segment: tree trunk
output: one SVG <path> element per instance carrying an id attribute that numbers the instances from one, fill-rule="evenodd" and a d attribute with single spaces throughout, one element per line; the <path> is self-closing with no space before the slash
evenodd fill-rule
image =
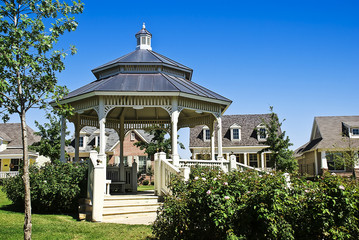
<path id="1" fill-rule="evenodd" d="M 23 148 L 23 175 L 22 177 L 24 185 L 25 192 L 24 201 L 25 206 L 24 225 L 24 240 L 28 240 L 31 239 L 32 226 L 31 219 L 31 202 L 30 185 L 29 168 L 28 147 L 27 125 L 26 122 L 26 114 L 25 110 L 22 110 L 20 117 L 21 121 L 22 138 Z"/>

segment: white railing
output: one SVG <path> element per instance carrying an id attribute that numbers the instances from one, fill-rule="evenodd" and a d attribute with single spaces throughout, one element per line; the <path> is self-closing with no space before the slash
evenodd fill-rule
<path id="1" fill-rule="evenodd" d="M 213 168 L 222 168 L 223 164 L 224 165 L 229 163 L 226 161 L 220 162 L 222 161 L 210 160 L 190 160 L 180 159 L 180 166 L 182 167 L 186 166 L 190 167 L 197 166 Z"/>
<path id="2" fill-rule="evenodd" d="M 19 172 L 17 171 L 8 171 L 6 172 L 0 172 L 0 179 L 4 178 L 8 178 L 13 177 L 19 175 Z"/>
<path id="3" fill-rule="evenodd" d="M 88 161 L 89 163 L 88 170 L 88 174 L 87 191 L 87 198 L 90 199 L 91 203 L 93 202 L 93 194 L 94 178 L 94 165 L 90 158 Z"/>
<path id="4" fill-rule="evenodd" d="M 176 167 L 170 163 L 166 160 L 163 160 L 161 163 L 161 170 L 160 187 L 160 191 L 165 194 L 165 195 L 170 194 L 170 190 L 169 185 L 171 181 L 172 178 L 177 175 L 180 175 L 181 171 Z"/>

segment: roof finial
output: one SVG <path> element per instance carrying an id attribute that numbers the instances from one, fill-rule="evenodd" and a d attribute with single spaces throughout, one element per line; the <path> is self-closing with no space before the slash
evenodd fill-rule
<path id="1" fill-rule="evenodd" d="M 146 27 L 145 26 L 145 22 L 143 22 L 143 27 L 141 28 L 145 29 Z"/>

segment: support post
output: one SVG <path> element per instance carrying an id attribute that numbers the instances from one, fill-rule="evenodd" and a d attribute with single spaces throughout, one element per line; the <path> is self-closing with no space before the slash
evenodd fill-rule
<path id="1" fill-rule="evenodd" d="M 218 127 L 217 133 L 218 133 L 217 135 L 218 139 L 218 154 L 217 159 L 218 161 L 222 161 L 223 156 L 222 147 L 222 120 L 220 115 L 217 119 Z"/>
<path id="2" fill-rule="evenodd" d="M 355 153 L 354 166 L 354 177 L 357 179 L 359 179 L 359 158 L 358 153 Z"/>
<path id="3" fill-rule="evenodd" d="M 120 137 L 119 135 L 120 143 L 120 166 L 119 164 L 120 170 L 120 181 L 125 181 L 125 175 L 124 158 L 124 137 L 125 133 L 124 128 L 124 114 L 122 114 L 120 118 Z M 125 192 L 124 185 L 120 185 L 123 186 L 123 189 L 121 189 L 121 192 Z"/>
<path id="4" fill-rule="evenodd" d="M 137 164 L 135 161 L 132 165 L 131 172 L 131 184 L 132 192 L 137 192 Z"/>
<path id="5" fill-rule="evenodd" d="M 177 129 L 179 113 L 178 108 L 178 100 L 177 98 L 173 98 L 172 101 L 172 112 L 171 116 L 172 130 L 172 155 L 173 165 L 175 166 L 179 166 L 179 160 L 177 136 L 178 136 Z"/>
<path id="6" fill-rule="evenodd" d="M 247 158 L 248 153 L 244 153 L 244 164 L 248 166 L 249 166 Z"/>
<path id="7" fill-rule="evenodd" d="M 315 150 L 314 153 L 314 157 L 315 165 L 314 163 L 315 167 L 315 170 L 314 175 L 317 176 L 318 174 L 318 163 L 317 154 L 317 150 Z"/>
<path id="8" fill-rule="evenodd" d="M 80 143 L 80 129 L 81 131 L 80 122 L 80 118 L 79 114 L 76 114 L 75 119 L 75 158 L 75 162 L 78 162 L 79 160 L 79 151 L 80 145 L 79 147 Z"/>
<path id="9" fill-rule="evenodd" d="M 166 160 L 166 153 L 162 152 L 158 153 L 156 153 L 154 157 L 155 157 L 155 195 L 160 196 L 162 196 L 163 195 L 161 190 L 162 182 L 164 182 L 165 181 L 164 176 L 164 172 L 162 172 L 161 162 Z"/>
<path id="10" fill-rule="evenodd" d="M 189 179 L 190 171 L 190 167 L 182 167 L 180 168 L 179 168 L 181 172 L 180 175 L 181 173 L 181 178 L 182 176 L 184 181 L 188 181 Z"/>
<path id="11" fill-rule="evenodd" d="M 261 168 L 264 169 L 265 169 L 264 162 L 264 153 L 262 153 L 260 154 L 261 162 Z"/>
<path id="12" fill-rule="evenodd" d="M 328 171 L 328 166 L 326 157 L 326 153 L 327 152 L 323 151 L 321 153 L 321 164 L 322 174 L 323 174 Z"/>
<path id="13" fill-rule="evenodd" d="M 61 140 L 60 161 L 62 162 L 66 162 L 65 155 L 65 144 L 66 128 L 66 118 L 63 116 L 61 116 L 61 138 L 60 142 Z"/>
<path id="14" fill-rule="evenodd" d="M 91 151 L 90 153 L 90 157 L 94 168 L 93 183 L 93 188 L 92 209 L 92 221 L 96 222 L 100 222 L 102 221 L 102 217 L 104 201 L 104 196 L 106 188 L 105 184 L 106 174 L 106 169 L 105 164 L 107 164 L 100 161 L 102 160 L 98 159 L 99 156 L 96 151 Z"/>
<path id="15" fill-rule="evenodd" d="M 211 131 L 211 159 L 214 160 L 215 160 L 215 121 L 213 121 L 212 124 L 210 131 Z"/>

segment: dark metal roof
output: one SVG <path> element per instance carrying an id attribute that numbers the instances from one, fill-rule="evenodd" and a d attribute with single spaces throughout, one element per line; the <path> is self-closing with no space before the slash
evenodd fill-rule
<path id="1" fill-rule="evenodd" d="M 65 98 L 66 99 L 95 91 L 112 92 L 181 92 L 209 98 L 230 102 L 232 101 L 193 82 L 182 78 L 169 75 L 164 73 L 144 74 L 124 74 L 120 73 L 104 79 L 97 80 L 80 88 L 69 93 Z"/>
<path id="2" fill-rule="evenodd" d="M 134 63 L 139 63 L 144 64 L 148 63 L 153 64 L 153 63 L 164 64 L 192 72 L 193 70 L 190 68 L 173 60 L 153 51 L 144 49 L 138 49 L 128 54 L 109 62 L 98 67 L 92 70 L 93 73 L 96 73 L 105 68 L 116 65 L 124 65 L 129 63 L 133 64 Z"/>
<path id="3" fill-rule="evenodd" d="M 135 36 L 137 37 L 139 34 L 147 34 L 151 36 L 153 35 L 145 28 L 143 28 L 138 32 L 137 32 Z"/>

